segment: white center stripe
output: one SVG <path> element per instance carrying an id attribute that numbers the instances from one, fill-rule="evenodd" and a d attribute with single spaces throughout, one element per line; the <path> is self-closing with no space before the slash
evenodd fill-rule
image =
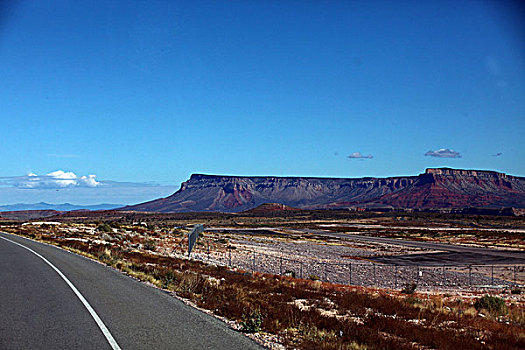
<path id="1" fill-rule="evenodd" d="M 58 273 L 58 274 L 68 285 L 77 296 L 89 312 L 93 318 L 111 346 L 113 350 L 119 350 L 121 349 L 103 322 L 92 307 L 88 302 L 78 290 L 61 271 L 40 254 L 29 248 L 21 244 L 6 238 L 0 236 L 3 239 L 19 246 L 31 252 L 40 258 Z"/>

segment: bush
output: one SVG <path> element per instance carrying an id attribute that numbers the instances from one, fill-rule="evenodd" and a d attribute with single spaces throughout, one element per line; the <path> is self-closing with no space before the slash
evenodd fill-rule
<path id="1" fill-rule="evenodd" d="M 243 314 L 242 317 L 242 321 L 240 322 L 242 331 L 248 333 L 255 333 L 260 331 L 263 319 L 262 315 L 259 310 L 252 310 L 247 314 Z"/>
<path id="2" fill-rule="evenodd" d="M 114 221 L 111 221 L 109 225 L 110 227 L 119 229 L 120 228 L 120 224 L 118 222 Z"/>
<path id="3" fill-rule="evenodd" d="M 408 283 L 404 285 L 403 290 L 402 288 L 401 293 L 406 294 L 412 294 L 416 291 L 417 287 L 417 284 L 414 282 L 410 283 Z"/>
<path id="4" fill-rule="evenodd" d="M 155 241 L 153 240 L 148 240 L 143 244 L 144 249 L 148 250 L 153 251 L 155 250 L 157 245 Z"/>
<path id="5" fill-rule="evenodd" d="M 474 307 L 479 311 L 484 309 L 492 313 L 500 314 L 505 313 L 507 309 L 505 303 L 503 299 L 496 296 L 492 296 L 488 294 L 475 301 Z"/>
<path id="6" fill-rule="evenodd" d="M 97 231 L 106 232 L 113 232 L 113 230 L 111 226 L 106 223 L 102 223 L 97 226 Z"/>

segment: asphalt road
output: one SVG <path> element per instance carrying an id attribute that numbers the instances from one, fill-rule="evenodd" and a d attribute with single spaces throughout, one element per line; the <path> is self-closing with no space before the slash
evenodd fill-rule
<path id="1" fill-rule="evenodd" d="M 100 318 L 121 349 L 261 349 L 261 347 L 243 335 L 228 328 L 224 323 L 185 304 L 162 291 L 148 286 L 96 262 L 58 248 L 0 232 L 0 236 L 19 243 L 33 250 L 44 257 L 64 274 L 82 295 Z M 0 238 L 0 349 L 111 349 L 111 346 L 85 305 L 56 271 L 35 254 L 13 243 Z"/>
<path id="2" fill-rule="evenodd" d="M 420 265 L 425 266 L 455 264 L 525 264 L 525 251 L 520 251 L 506 250 L 467 246 L 463 245 L 457 245 L 400 239 L 367 236 L 337 232 L 330 232 L 319 230 L 303 230 L 306 232 L 321 236 L 338 238 L 376 243 L 380 243 L 398 245 L 440 251 L 442 251 L 437 253 L 431 253 L 411 254 L 387 257 L 380 257 L 372 259 L 383 263 L 405 265 Z"/>

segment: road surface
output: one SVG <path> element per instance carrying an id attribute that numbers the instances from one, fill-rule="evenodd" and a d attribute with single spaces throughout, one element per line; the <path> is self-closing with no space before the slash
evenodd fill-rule
<path id="1" fill-rule="evenodd" d="M 368 236 L 338 232 L 329 232 L 321 230 L 312 230 L 306 229 L 302 231 L 321 236 L 352 240 L 398 245 L 436 251 L 441 251 L 436 253 L 431 253 L 411 254 L 395 256 L 373 258 L 372 260 L 389 264 L 433 266 L 431 265 L 484 264 L 525 264 L 525 252 L 523 251 L 494 249 L 488 248 L 449 244 L 380 237 Z"/>
<path id="2" fill-rule="evenodd" d="M 0 232 L 0 349 L 213 349 L 261 349 L 261 347 L 243 335 L 230 329 L 222 322 L 188 306 L 164 292 L 141 283 L 101 264 L 61 249 Z M 80 294 L 98 317 L 116 343 L 112 346 L 88 309 L 64 278 L 39 256 L 15 243 L 19 243 L 39 254 L 56 267 Z"/>

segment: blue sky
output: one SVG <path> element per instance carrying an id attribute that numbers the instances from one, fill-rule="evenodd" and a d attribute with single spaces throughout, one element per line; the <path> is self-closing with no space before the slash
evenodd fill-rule
<path id="1" fill-rule="evenodd" d="M 494 170 L 525 176 L 525 8 L 517 2 L 487 1 L 121 1 L 4 1 L 0 6 L 0 205 L 19 202 L 134 203 L 169 195 L 193 173 L 253 175 L 345 177 L 413 175 L 437 166 Z"/>

